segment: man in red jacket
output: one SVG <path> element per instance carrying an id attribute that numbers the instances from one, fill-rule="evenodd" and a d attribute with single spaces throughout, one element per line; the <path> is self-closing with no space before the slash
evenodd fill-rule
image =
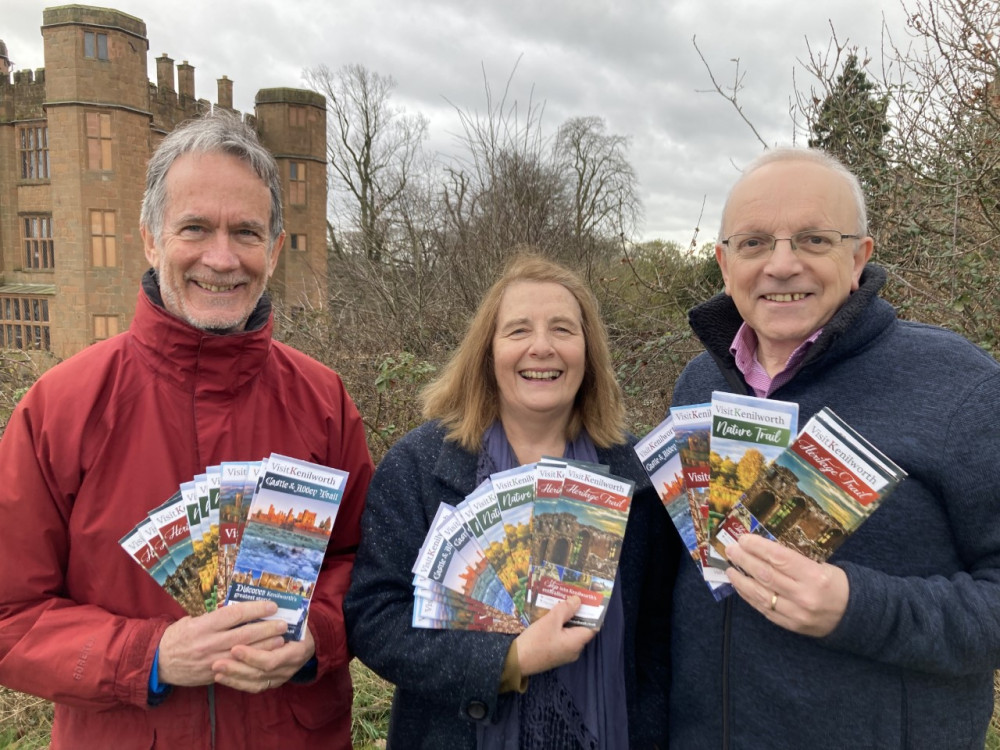
<path id="1" fill-rule="evenodd" d="M 222 112 L 189 123 L 166 137 L 150 161 L 141 219 L 145 254 L 152 267 L 144 277 L 130 331 L 89 348 L 44 374 L 19 404 L 0 443 L 0 684 L 56 702 L 51 748 L 350 748 L 351 687 L 342 606 L 359 537 L 359 521 L 372 468 L 359 415 L 335 372 L 271 338 L 273 321 L 265 288 L 284 241 L 277 164 L 239 117 Z M 284 642 L 285 622 L 260 619 L 275 612 L 270 602 L 239 603 L 191 618 L 119 545 L 119 539 L 184 482 L 221 461 L 255 461 L 274 452 L 341 469 L 350 474 L 311 604 L 304 639 Z"/>

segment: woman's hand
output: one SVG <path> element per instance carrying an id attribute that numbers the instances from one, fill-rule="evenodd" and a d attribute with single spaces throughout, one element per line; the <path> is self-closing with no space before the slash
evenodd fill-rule
<path id="1" fill-rule="evenodd" d="M 560 602 L 542 617 L 517 636 L 515 640 L 520 671 L 522 677 L 540 673 L 576 660 L 587 643 L 595 637 L 597 631 L 589 628 L 577 626 L 565 627 L 565 623 L 569 621 L 577 611 L 582 603 L 579 597 L 574 596 L 564 601 Z"/>

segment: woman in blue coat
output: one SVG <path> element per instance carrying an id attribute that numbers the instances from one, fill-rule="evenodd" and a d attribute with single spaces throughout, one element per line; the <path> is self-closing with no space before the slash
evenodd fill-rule
<path id="1" fill-rule="evenodd" d="M 451 361 L 423 394 L 425 424 L 403 437 L 384 457 L 371 484 L 362 524 L 362 538 L 345 607 L 350 649 L 371 669 L 396 685 L 389 730 L 389 748 L 613 748 L 666 746 L 666 695 L 669 679 L 669 606 L 680 542 L 632 450 L 633 439 L 624 431 L 624 407 L 611 364 L 606 333 L 593 295 L 576 274 L 549 260 L 526 254 L 516 258 L 487 293 Z M 561 604 L 516 636 L 497 633 L 413 628 L 412 566 L 440 503 L 456 504 L 492 473 L 536 461 L 544 455 L 608 464 L 610 473 L 636 481 L 614 592 L 600 632 L 564 625 L 580 605 L 575 597 Z"/>

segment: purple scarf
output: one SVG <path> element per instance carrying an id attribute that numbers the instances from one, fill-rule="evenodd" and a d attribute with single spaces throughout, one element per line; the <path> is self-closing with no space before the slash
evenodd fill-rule
<path id="1" fill-rule="evenodd" d="M 628 748 L 628 731 L 624 671 L 624 616 L 618 587 L 616 587 L 600 632 L 584 649 L 577 661 L 531 677 L 525 694 L 511 693 L 499 697 L 496 724 L 478 724 L 477 735 L 479 750 L 530 750 Z M 485 432 L 477 470 L 476 485 L 491 474 L 518 466 L 518 461 L 498 420 Z M 577 439 L 567 444 L 563 458 L 599 463 L 595 446 L 584 430 Z"/>

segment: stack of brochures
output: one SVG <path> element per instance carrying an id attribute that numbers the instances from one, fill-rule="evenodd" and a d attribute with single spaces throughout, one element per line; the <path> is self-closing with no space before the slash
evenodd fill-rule
<path id="1" fill-rule="evenodd" d="M 441 503 L 413 567 L 414 606 L 412 623 L 415 627 L 517 633 L 561 601 L 575 595 L 581 599 L 581 607 L 569 623 L 597 629 L 602 625 L 615 582 L 620 554 L 635 483 L 606 473 L 607 467 L 544 457 L 540 462 L 493 474 L 456 506 Z"/>
<path id="2" fill-rule="evenodd" d="M 711 403 L 672 408 L 668 417 L 635 446 L 635 450 L 687 548 L 717 601 L 733 592 L 724 571 L 729 566 L 724 549 L 746 533 L 756 533 L 778 541 L 822 563 L 868 517 L 907 474 L 827 408 L 820 410 L 797 435 L 798 404 L 714 391 Z"/>
<path id="3" fill-rule="evenodd" d="M 288 622 L 287 640 L 302 640 L 312 594 L 326 551 L 348 475 L 342 471 L 276 454 L 261 462 L 224 462 L 182 484 L 166 502 L 152 510 L 119 543 L 192 617 L 230 602 L 269 599 L 279 606 L 273 618 Z"/>

